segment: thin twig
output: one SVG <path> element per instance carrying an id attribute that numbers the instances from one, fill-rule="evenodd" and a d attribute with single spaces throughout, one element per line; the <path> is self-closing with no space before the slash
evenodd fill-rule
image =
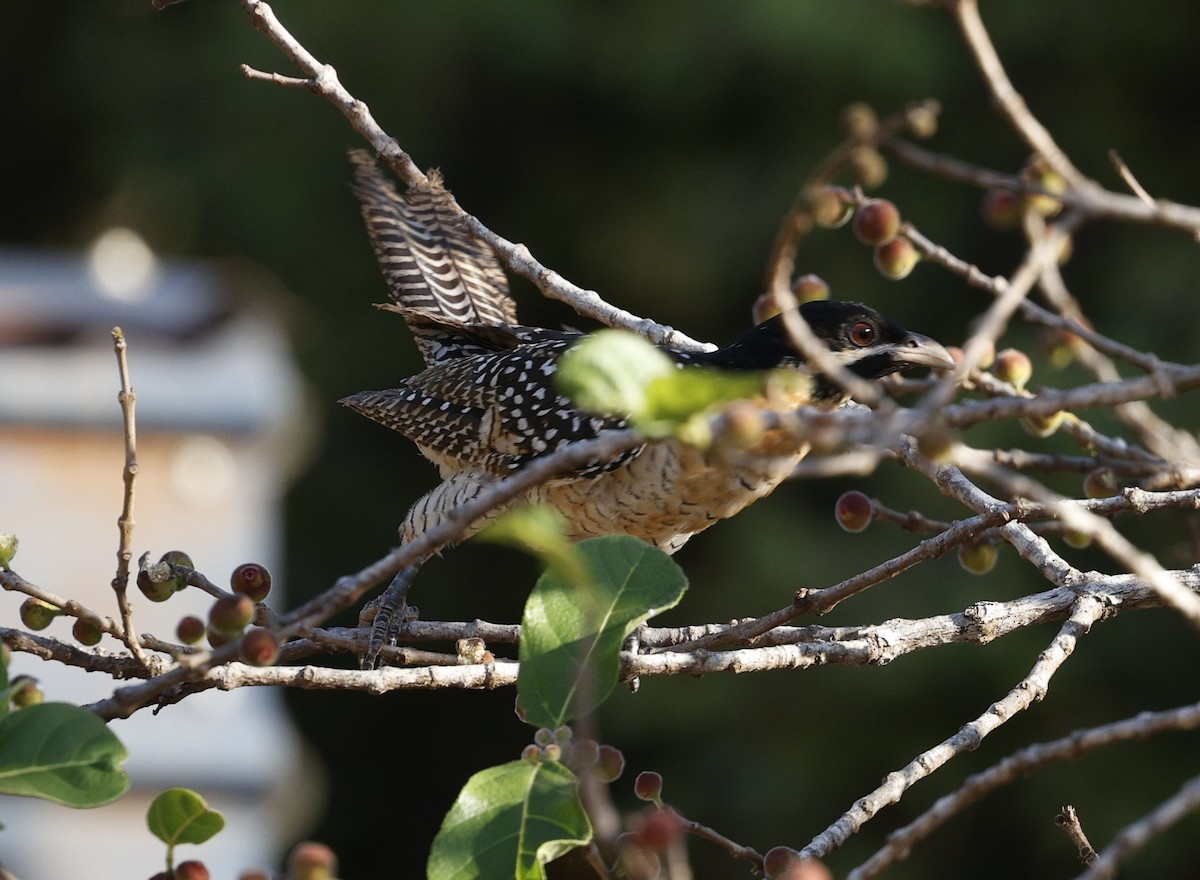
<path id="1" fill-rule="evenodd" d="M 1081 188 L 1087 181 L 1057 144 L 1049 132 L 1034 116 L 1023 98 L 1010 81 L 980 16 L 977 0 L 954 0 L 950 6 L 961 32 L 1000 111 L 1016 132 L 1022 136 L 1031 148 L 1037 153 L 1074 188 Z"/>
<path id="2" fill-rule="evenodd" d="M 1053 194 L 1063 204 L 1084 214 L 1090 219 L 1105 219 L 1154 225 L 1185 232 L 1193 236 L 1200 230 L 1200 208 L 1159 199 L 1151 206 L 1135 196 L 1109 191 L 1093 184 L 1083 189 Z M 971 164 L 955 157 L 937 153 L 907 141 L 893 137 L 881 144 L 885 149 L 909 166 L 936 176 L 986 189 L 999 189 L 1019 193 L 1033 194 L 1040 191 L 1039 187 L 1014 175 L 1003 173 Z"/>
<path id="3" fill-rule="evenodd" d="M 297 83 L 286 77 L 281 84 L 291 86 L 300 84 L 334 105 L 400 179 L 410 186 L 428 187 L 428 179 L 413 160 L 373 117 L 367 104 L 351 95 L 341 83 L 334 68 L 317 60 L 281 23 L 269 5 L 261 0 L 241 0 L 242 7 L 250 16 L 255 28 L 270 38 L 306 76 Z M 451 197 L 446 204 L 447 209 L 457 213 L 472 235 L 489 245 L 512 270 L 533 282 L 544 295 L 565 302 L 579 313 L 609 326 L 623 328 L 639 334 L 658 344 L 666 344 L 689 350 L 710 350 L 713 346 L 701 343 L 672 328 L 638 316 L 605 302 L 596 292 L 578 287 L 537 261 L 525 245 L 512 242 L 498 235 L 465 210 Z M 250 78 L 277 81 L 274 75 L 263 75 L 249 67 Z"/>
<path id="4" fill-rule="evenodd" d="M 676 813 L 681 821 L 684 829 L 692 835 L 716 845 L 728 852 L 733 858 L 751 862 L 758 870 L 762 868 L 764 856 L 752 847 L 742 845 L 723 835 L 710 827 Z"/>
<path id="5" fill-rule="evenodd" d="M 134 483 L 138 472 L 135 409 L 136 395 L 131 385 L 127 359 L 127 342 L 121 327 L 113 327 L 112 334 L 120 381 L 118 401 L 122 411 L 124 435 L 123 498 L 122 511 L 118 518 L 119 542 L 117 553 L 117 570 L 111 585 L 114 592 L 122 625 L 122 639 L 138 662 L 145 666 L 148 662 L 137 636 L 132 619 L 133 611 L 127 593 L 132 555 L 132 536 L 134 525 Z"/>
<path id="6" fill-rule="evenodd" d="M 1200 445 L 1189 432 L 1176 428 L 1155 414 L 1144 400 L 1113 406 L 1113 411 L 1124 424 L 1135 432 L 1145 446 L 1164 459 L 1200 465 Z M 1145 370 L 1159 381 L 1161 397 L 1170 397 L 1174 392 L 1161 360 L 1152 354 L 1147 355 L 1124 346 L 1091 346 L 1075 345 L 1075 357 L 1101 381 L 1119 381 L 1120 375 L 1106 353 L 1123 359 Z M 1039 286 L 1061 315 L 1082 325 L 1082 310 L 1078 302 L 1069 292 L 1057 265 L 1048 265 L 1039 281 Z M 1085 336 L 1069 330 L 1072 337 L 1090 342 Z"/>
<path id="7" fill-rule="evenodd" d="M 562 472 L 574 469 L 589 461 L 606 458 L 635 447 L 645 441 L 636 431 L 605 431 L 594 439 L 570 444 L 529 464 L 517 473 L 497 482 L 470 501 L 455 508 L 437 525 L 354 575 L 341 578 L 328 590 L 298 608 L 280 616 L 275 633 L 282 640 L 305 631 L 358 600 L 370 589 L 392 576 L 401 568 L 414 563 L 460 537 L 474 521 L 498 506 L 514 499 L 530 488 Z M 140 684 L 119 689 L 108 699 L 92 704 L 88 708 L 104 718 L 125 717 L 156 700 L 173 687 L 205 677 L 211 670 L 237 657 L 238 643 L 232 643 L 211 652 L 198 652 L 170 671 Z M 379 668 L 364 675 L 379 674 L 387 681 L 390 671 Z M 419 686 L 419 678 L 413 677 L 398 686 Z M 363 688 L 380 692 L 391 688 L 386 684 Z"/>
<path id="8" fill-rule="evenodd" d="M 952 736 L 919 755 L 903 768 L 888 775 L 880 786 L 859 800 L 834 823 L 815 837 L 801 852 L 801 857 L 822 858 L 837 849 L 885 807 L 899 801 L 907 790 L 956 756 L 977 748 L 986 736 L 1017 714 L 1043 698 L 1052 677 L 1074 650 L 1079 639 L 1104 612 L 1104 603 L 1093 596 L 1084 595 L 1078 599 L 1071 615 L 1049 646 L 1043 650 L 1030 672 L 1005 697 L 991 705 L 986 712 L 964 726 Z"/>
<path id="9" fill-rule="evenodd" d="M 1075 806 L 1067 804 L 1061 807 L 1060 811 L 1055 818 L 1055 824 L 1061 827 L 1078 850 L 1080 860 L 1086 864 L 1092 864 L 1096 859 L 1096 852 L 1087 837 Z"/>
<path id="10" fill-rule="evenodd" d="M 1149 207 L 1155 207 L 1155 199 L 1144 189 L 1115 149 L 1110 149 L 1108 155 L 1110 162 L 1134 195 Z"/>
<path id="11" fill-rule="evenodd" d="M 985 466 L 979 469 L 990 481 L 1003 485 L 1012 496 L 1029 498 L 1049 506 L 1048 511 L 1056 518 L 1061 519 L 1069 529 L 1092 536 L 1097 546 L 1117 562 L 1142 579 L 1159 595 L 1166 604 L 1176 609 L 1194 627 L 1200 630 L 1200 598 L 1177 579 L 1150 554 L 1135 545 L 1115 528 L 1110 521 L 1063 497 L 1021 474 L 1010 472 L 998 466 Z"/>
<path id="12" fill-rule="evenodd" d="M 910 823 L 890 834 L 886 845 L 848 875 L 846 880 L 870 880 L 897 862 L 907 857 L 914 846 L 931 835 L 948 821 L 1002 786 L 1010 784 L 1046 765 L 1076 759 L 1095 749 L 1117 743 L 1143 739 L 1171 730 L 1193 730 L 1200 726 L 1200 702 L 1186 707 L 1158 712 L 1146 712 L 1125 720 L 1074 732 L 1058 740 L 1030 745 L 1017 751 L 985 770 L 968 777 L 957 790 L 940 798 L 927 810 Z"/>
<path id="13" fill-rule="evenodd" d="M 261 71 L 251 67 L 246 64 L 241 64 L 240 69 L 244 76 L 249 79 L 268 82 L 281 86 L 303 88 L 311 90 L 315 88 L 315 80 L 287 76 L 277 73 Z"/>
<path id="14" fill-rule="evenodd" d="M 854 132 L 823 159 L 802 185 L 779 228 L 772 246 L 765 276 L 765 288 L 779 297 L 790 291 L 791 280 L 795 269 L 795 258 L 802 241 L 812 230 L 814 223 L 811 204 L 814 193 L 830 183 L 852 163 L 856 152 L 865 149 L 874 149 L 908 127 L 914 111 L 936 115 L 940 110 L 938 103 L 931 99 L 910 106 L 889 116 L 866 130 Z"/>
<path id="15" fill-rule="evenodd" d="M 1179 791 L 1137 822 L 1128 826 L 1116 835 L 1107 847 L 1102 850 L 1087 870 L 1078 876 L 1075 880 L 1108 880 L 1116 875 L 1119 865 L 1144 846 L 1153 838 L 1186 816 L 1200 809 L 1200 775 L 1186 782 Z"/>

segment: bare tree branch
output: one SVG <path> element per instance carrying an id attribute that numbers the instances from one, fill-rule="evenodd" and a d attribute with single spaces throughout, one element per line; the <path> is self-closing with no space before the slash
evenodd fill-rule
<path id="1" fill-rule="evenodd" d="M 1052 677 L 1074 650 L 1079 639 L 1104 614 L 1104 603 L 1092 596 L 1081 595 L 1070 617 L 1051 644 L 1042 652 L 1029 674 L 1002 699 L 991 705 L 985 713 L 962 727 L 957 733 L 918 756 L 903 768 L 888 775 L 881 786 L 860 799 L 830 827 L 816 836 L 801 852 L 801 857 L 822 858 L 838 848 L 883 808 L 900 800 L 905 791 L 954 757 L 977 748 L 984 738 L 1015 715 L 1044 697 Z"/>
<path id="2" fill-rule="evenodd" d="M 1076 759 L 1095 749 L 1115 743 L 1147 738 L 1168 731 L 1200 728 L 1200 703 L 1161 712 L 1147 712 L 1123 721 L 1076 731 L 1061 739 L 1032 745 L 1019 750 L 986 770 L 969 776 L 957 790 L 941 798 L 912 822 L 889 835 L 886 845 L 848 875 L 847 880 L 868 880 L 879 875 L 896 862 L 907 857 L 913 847 L 958 814 L 1002 786 L 1011 784 L 1045 765 Z"/>

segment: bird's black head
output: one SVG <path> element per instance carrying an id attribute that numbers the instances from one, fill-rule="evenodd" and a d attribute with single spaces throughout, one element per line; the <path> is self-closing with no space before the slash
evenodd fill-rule
<path id="1" fill-rule="evenodd" d="M 826 344 L 833 355 L 845 368 L 864 379 L 874 380 L 909 367 L 923 366 L 949 370 L 955 366 L 946 349 L 931 338 L 908 331 L 874 309 L 858 303 L 835 301 L 814 301 L 800 305 L 800 313 L 817 337 Z M 776 316 L 760 324 L 732 343 L 716 351 L 688 359 L 727 369 L 751 370 L 803 364 L 805 357 L 793 346 L 781 316 Z M 844 396 L 841 388 L 817 373 L 814 398 L 830 400 Z"/>

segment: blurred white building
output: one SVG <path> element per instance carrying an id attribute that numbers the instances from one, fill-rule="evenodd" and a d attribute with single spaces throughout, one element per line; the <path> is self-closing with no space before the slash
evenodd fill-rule
<path id="1" fill-rule="evenodd" d="M 0 532 L 17 533 L 21 545 L 12 567 L 29 581 L 116 619 L 118 615 L 110 584 L 116 569 L 124 452 L 111 328 L 123 327 L 136 403 L 138 465 L 135 494 L 134 562 L 143 551 L 183 550 L 218 584 L 241 562 L 258 561 L 277 573 L 282 556 L 282 496 L 309 443 L 302 386 L 282 326 L 283 295 L 261 276 L 202 264 L 160 264 L 133 232 L 112 229 L 87 255 L 0 250 Z M 162 869 L 165 847 L 146 830 L 145 807 L 160 790 L 173 786 L 193 787 L 228 818 L 226 829 L 202 847 L 180 846 L 176 859 L 203 858 L 216 878 L 233 878 L 245 867 L 274 865 L 282 845 L 304 830 L 320 789 L 275 691 L 250 689 L 200 694 L 152 715 L 148 708 L 109 726 L 128 747 L 133 789 L 114 805 L 82 812 L 32 799 L 0 797 L 0 863 L 22 879 L 87 877 L 93 880 L 145 878 Z M 48 700 L 87 703 L 107 696 L 122 683 L 16 653 L 10 672 L 38 677 Z M 183 614 L 205 615 L 211 600 L 195 589 L 185 589 L 164 604 L 149 603 L 130 580 L 136 628 L 170 639 Z M 21 594 L 0 593 L 0 625 L 17 627 Z M 70 642 L 70 618 L 59 618 L 45 633 Z M 120 644 L 106 637 L 98 649 L 118 651 Z M 283 598 L 274 591 L 267 603 L 281 607 Z"/>

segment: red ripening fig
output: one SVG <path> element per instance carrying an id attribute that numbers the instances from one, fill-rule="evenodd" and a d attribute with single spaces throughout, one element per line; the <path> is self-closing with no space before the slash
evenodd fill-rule
<path id="1" fill-rule="evenodd" d="M 794 865 L 801 861 L 799 853 L 795 850 L 785 846 L 776 846 L 769 850 L 764 857 L 763 870 L 767 880 L 778 880 Z"/>
<path id="2" fill-rule="evenodd" d="M 225 635 L 237 635 L 253 621 L 254 609 L 254 603 L 249 597 L 242 595 L 225 595 L 218 598 L 210 608 L 208 616 L 210 627 Z"/>
<path id="3" fill-rule="evenodd" d="M 992 370 L 993 374 L 999 379 L 1012 385 L 1018 389 L 1023 389 L 1031 378 L 1033 366 L 1031 360 L 1027 354 L 1015 348 L 1006 348 L 997 354 Z"/>
<path id="4" fill-rule="evenodd" d="M 660 802 L 663 780 L 659 773 L 652 771 L 642 771 L 636 778 L 634 784 L 635 795 L 640 799 L 645 801 Z"/>
<path id="5" fill-rule="evenodd" d="M 679 816 L 671 808 L 657 808 L 639 818 L 634 833 L 638 844 L 654 852 L 664 853 L 679 840 L 683 832 L 683 823 Z"/>
<path id="6" fill-rule="evenodd" d="M 600 745 L 598 752 L 598 760 L 595 770 L 596 777 L 602 782 L 610 783 L 620 778 L 624 770 L 625 764 L 624 754 L 617 748 L 609 745 Z"/>
<path id="7" fill-rule="evenodd" d="M 848 532 L 855 533 L 863 531 L 871 522 L 873 515 L 872 501 L 861 491 L 853 490 L 844 493 L 839 497 L 835 505 L 835 517 L 839 525 Z"/>
<path id="8" fill-rule="evenodd" d="M 197 617 L 189 615 L 181 618 L 176 628 L 176 635 L 179 641 L 186 645 L 196 645 L 204 638 L 206 631 L 206 624 Z"/>
<path id="9" fill-rule="evenodd" d="M 337 858 L 332 849 L 324 844 L 312 841 L 303 841 L 295 846 L 289 855 L 287 876 L 296 880 L 332 880 L 337 869 Z"/>
<path id="10" fill-rule="evenodd" d="M 270 592 L 272 582 L 270 573 L 265 567 L 256 563 L 245 563 L 237 567 L 231 574 L 230 582 L 233 592 L 247 596 L 254 602 L 262 602 Z"/>
<path id="11" fill-rule="evenodd" d="M 174 870 L 174 876 L 175 880 L 210 880 L 210 873 L 206 866 L 201 862 L 197 860 L 187 860 L 176 866 Z"/>
<path id="12" fill-rule="evenodd" d="M 833 880 L 833 876 L 824 863 L 816 859 L 797 858 L 778 873 L 774 874 L 767 874 L 768 880 Z"/>
<path id="13" fill-rule="evenodd" d="M 866 200 L 860 205 L 853 218 L 852 228 L 859 241 L 870 246 L 880 245 L 890 241 L 898 234 L 901 220 L 898 208 L 890 200 L 874 198 Z"/>
<path id="14" fill-rule="evenodd" d="M 985 224 L 998 231 L 1013 229 L 1019 224 L 1024 208 L 1024 200 L 1015 193 L 1005 190 L 994 189 L 986 192 L 983 201 L 981 211 Z"/>
<path id="15" fill-rule="evenodd" d="M 253 628 L 243 638 L 239 647 L 239 655 L 241 660 L 250 665 L 261 667 L 272 665 L 278 658 L 279 652 L 279 644 L 275 634 L 264 628 Z"/>
<path id="16" fill-rule="evenodd" d="M 777 300 L 773 293 L 769 291 L 758 296 L 752 305 L 752 322 L 757 325 L 781 313 L 781 309 Z"/>
<path id="17" fill-rule="evenodd" d="M 898 236 L 885 243 L 877 245 L 874 251 L 873 260 L 878 271 L 887 278 L 891 280 L 902 280 L 910 274 L 921 258 L 920 254 L 912 243 L 906 238 Z"/>
<path id="18" fill-rule="evenodd" d="M 521 759 L 533 764 L 539 764 L 541 761 L 541 749 L 536 745 L 531 743 L 525 746 L 522 750 L 521 755 Z"/>

